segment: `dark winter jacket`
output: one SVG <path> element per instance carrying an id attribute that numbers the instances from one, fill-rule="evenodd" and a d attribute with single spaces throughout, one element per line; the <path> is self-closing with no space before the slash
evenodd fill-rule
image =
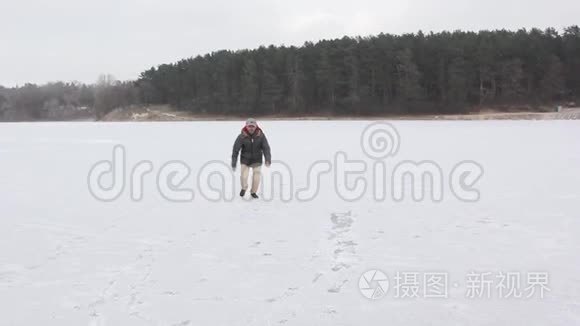
<path id="1" fill-rule="evenodd" d="M 238 155 L 241 149 L 241 156 L 240 160 L 242 164 L 247 165 L 258 164 L 262 164 L 262 156 L 264 156 L 266 162 L 271 162 L 271 158 L 270 147 L 267 139 L 265 135 L 259 127 L 257 127 L 253 134 L 250 134 L 246 128 L 244 127 L 235 142 L 233 148 L 231 165 L 235 168 L 237 163 Z"/>

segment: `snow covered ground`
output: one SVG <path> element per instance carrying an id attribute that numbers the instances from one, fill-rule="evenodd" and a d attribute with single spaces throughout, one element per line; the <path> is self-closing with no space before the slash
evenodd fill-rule
<path id="1" fill-rule="evenodd" d="M 294 193 L 308 185 L 309 168 L 315 161 L 329 161 L 334 171 L 321 175 L 319 191 L 307 200 L 281 198 L 283 189 L 257 201 L 239 198 L 211 201 L 204 197 L 206 189 L 198 184 L 198 173 L 208 161 L 229 162 L 231 147 L 242 125 L 238 122 L 1 124 L 0 134 L 0 325 L 497 325 L 580 325 L 580 123 L 571 121 L 393 122 L 400 138 L 398 152 L 383 160 L 389 172 L 400 163 L 429 161 L 439 167 L 444 179 L 440 203 L 427 198 L 416 202 L 409 196 L 397 202 L 391 184 L 404 184 L 386 176 L 386 196 L 378 201 L 370 187 L 377 178 L 371 167 L 378 161 L 366 155 L 360 137 L 370 121 L 262 121 L 276 163 L 266 172 L 265 185 L 277 181 L 267 173 L 286 165 L 293 174 L 281 182 Z M 98 161 L 112 160 L 114 147 L 122 144 L 126 157 L 123 188 L 117 200 L 100 201 L 90 193 L 89 172 Z M 336 152 L 352 160 L 365 160 L 367 186 L 361 198 L 352 201 L 344 200 L 344 183 L 337 173 Z M 471 187 L 479 192 L 479 200 L 464 201 L 452 190 L 453 168 L 466 159 L 477 163 L 485 173 Z M 181 185 L 158 187 L 168 163 L 177 161 L 188 165 L 190 174 Z M 139 189 L 128 173 L 145 160 L 153 170 L 144 176 L 140 201 L 133 198 L 132 189 Z M 180 202 L 169 200 L 166 195 L 178 193 L 177 188 L 193 190 L 193 199 Z M 361 279 L 365 272 L 379 270 L 387 276 L 388 284 L 379 280 Z M 372 300 L 362 289 L 380 290 Z M 437 188 L 426 183 L 419 189 L 432 190 Z"/>

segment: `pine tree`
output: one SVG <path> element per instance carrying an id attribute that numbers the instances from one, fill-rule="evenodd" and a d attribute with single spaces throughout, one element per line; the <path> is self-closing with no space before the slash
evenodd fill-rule
<path id="1" fill-rule="evenodd" d="M 564 73 L 562 64 L 560 60 L 556 55 L 552 55 L 549 60 L 547 64 L 546 72 L 540 82 L 540 91 L 542 95 L 542 98 L 546 101 L 560 100 L 565 93 L 565 86 Z"/>
<path id="2" fill-rule="evenodd" d="M 423 97 L 424 92 L 420 82 L 421 78 L 421 74 L 413 60 L 412 52 L 408 49 L 405 49 L 398 52 L 396 57 L 397 65 L 396 63 L 397 79 L 397 88 L 399 99 L 405 103 L 420 101 Z"/>
<path id="3" fill-rule="evenodd" d="M 247 58 L 244 63 L 242 75 L 242 92 L 241 90 L 242 101 L 241 102 L 243 106 L 245 111 L 251 112 L 255 108 L 257 104 L 258 94 L 259 89 L 258 86 L 258 72 L 256 63 L 253 58 Z"/>

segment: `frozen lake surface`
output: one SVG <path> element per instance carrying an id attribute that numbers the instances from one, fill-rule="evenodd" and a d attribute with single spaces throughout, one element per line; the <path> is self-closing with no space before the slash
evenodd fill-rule
<path id="1" fill-rule="evenodd" d="M 274 163 L 271 169 L 264 169 L 266 189 L 277 181 L 270 173 L 287 167 L 291 173 L 272 194 L 255 201 L 238 198 L 238 175 L 227 175 L 232 144 L 242 125 L 238 122 L 134 123 L 24 123 L 0 125 L 0 294 L 2 325 L 481 325 L 580 325 L 580 122 L 570 121 L 393 122 L 398 136 L 398 151 L 385 159 L 369 157 L 362 136 L 370 121 L 265 121 L 261 123 L 271 145 Z M 440 202 L 428 197 L 415 202 L 409 193 L 399 202 L 394 195 L 408 179 L 397 180 L 392 173 L 401 162 L 429 162 L 441 172 Z M 91 193 L 89 172 L 98 161 L 112 161 L 114 147 L 123 146 L 125 171 L 114 179 L 124 185 L 115 201 L 101 201 Z M 477 164 L 484 173 L 470 188 L 479 192 L 479 199 L 465 201 L 453 189 L 453 168 L 466 160 Z M 367 170 L 358 176 L 365 186 L 361 194 L 344 193 L 355 185 L 338 178 L 337 156 L 359 161 Z M 209 186 L 198 183 L 199 172 L 204 170 L 214 188 L 220 185 L 207 169 L 208 165 L 226 176 L 227 198 L 214 201 L 207 197 Z M 320 176 L 318 186 L 306 200 L 296 194 L 308 186 L 309 168 L 316 162 L 329 162 L 331 171 Z M 385 195 L 379 200 L 371 188 L 378 177 L 372 168 L 377 161 L 386 165 Z M 169 173 L 172 163 L 188 165 L 189 173 L 180 185 L 162 179 L 181 176 Z M 138 184 L 130 175 L 136 166 L 152 168 Z M 376 270 L 383 272 L 389 281 L 362 279 L 364 272 Z M 438 187 L 425 182 L 417 190 L 432 191 Z M 385 290 L 368 300 L 366 290 Z M 289 188 L 290 198 L 282 196 Z M 105 176 L 102 183 L 113 182 Z M 227 186 L 234 179 L 234 189 Z"/>

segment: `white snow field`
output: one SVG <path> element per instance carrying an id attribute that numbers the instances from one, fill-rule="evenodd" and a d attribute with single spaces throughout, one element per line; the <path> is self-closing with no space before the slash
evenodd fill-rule
<path id="1" fill-rule="evenodd" d="M 281 178 L 283 188 L 270 197 L 252 201 L 239 198 L 238 171 L 235 176 L 234 200 L 208 200 L 208 186 L 198 185 L 199 172 L 204 170 L 213 188 L 221 185 L 219 176 L 201 168 L 208 162 L 227 177 L 233 142 L 243 124 L 239 122 L 127 123 L 26 123 L 0 124 L 0 325 L 427 325 L 580 325 L 580 122 L 565 121 L 392 122 L 399 135 L 398 151 L 386 159 L 386 197 L 376 199 L 371 186 L 380 175 L 372 172 L 375 159 L 364 154 L 360 136 L 371 121 L 262 121 L 276 162 L 265 172 L 264 185 L 277 181 L 268 173 L 287 165 L 293 178 Z M 441 167 L 442 183 L 441 202 L 428 197 L 415 202 L 409 194 L 397 202 L 392 184 L 411 186 L 409 177 L 400 182 L 390 172 L 399 163 L 428 161 Z M 122 179 L 125 186 L 117 200 L 100 201 L 91 194 L 89 171 L 99 161 L 112 160 L 115 145 L 122 145 L 126 154 L 125 171 L 114 178 L 104 173 L 100 184 L 113 186 L 111 192 L 96 189 L 96 195 L 109 196 Z M 339 151 L 349 159 L 366 161 L 366 188 L 360 199 L 351 200 L 337 171 L 341 169 L 334 160 Z M 331 160 L 331 172 L 320 175 L 319 192 L 307 200 L 294 194 L 307 186 L 309 168 L 315 161 Z M 476 162 L 485 171 L 479 179 L 469 178 L 474 172 L 460 173 L 460 189 L 454 189 L 453 167 L 465 160 Z M 131 178 L 131 172 L 141 160 L 153 170 L 141 178 Z M 173 170 L 177 160 L 191 168 L 186 177 Z M 414 190 L 438 189 L 427 181 Z M 283 190 L 292 186 L 293 198 L 282 198 Z M 181 190 L 189 188 L 193 191 L 193 201 Z M 354 184 L 354 173 L 347 181 Z"/>

